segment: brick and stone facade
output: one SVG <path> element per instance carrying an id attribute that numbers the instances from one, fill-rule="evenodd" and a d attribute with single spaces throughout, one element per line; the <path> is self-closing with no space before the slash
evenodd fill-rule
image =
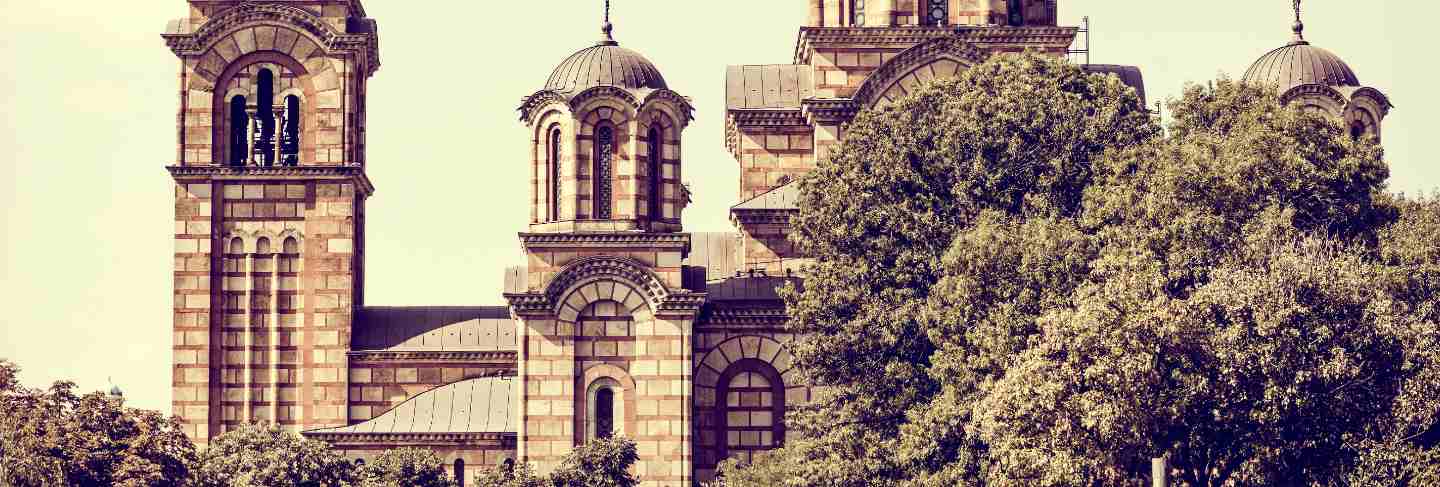
<path id="1" fill-rule="evenodd" d="M 668 87 L 658 67 L 616 42 L 608 18 L 598 41 L 560 63 L 544 86 L 526 98 L 518 111 L 530 135 L 529 178 L 531 221 L 519 236 L 528 265 L 507 272 L 502 307 L 394 308 L 366 306 L 364 295 L 365 209 L 374 188 L 366 175 L 366 83 L 379 67 L 378 28 L 358 0 L 189 0 L 189 15 L 171 23 L 163 37 L 179 59 L 176 161 L 167 168 L 175 181 L 174 410 L 193 439 L 202 443 L 244 422 L 273 422 L 331 443 L 354 457 L 368 458 L 397 445 L 433 448 L 466 479 L 482 469 L 523 461 L 546 473 L 568 452 L 598 437 L 620 435 L 636 441 L 640 453 L 635 472 L 646 486 L 683 486 L 711 480 L 718 461 L 783 446 L 785 413 L 813 397 L 794 363 L 780 287 L 803 285 L 804 257 L 789 239 L 798 193 L 795 181 L 828 157 L 858 110 L 887 102 L 927 79 L 951 76 L 997 52 L 1032 50 L 1062 56 L 1078 30 L 1057 25 L 1054 0 L 805 0 L 809 13 L 789 65 L 730 66 L 726 75 L 726 144 L 742 168 L 731 219 L 737 230 L 723 235 L 686 233 L 680 223 L 691 193 L 683 183 L 682 135 L 693 118 L 691 100 Z"/>

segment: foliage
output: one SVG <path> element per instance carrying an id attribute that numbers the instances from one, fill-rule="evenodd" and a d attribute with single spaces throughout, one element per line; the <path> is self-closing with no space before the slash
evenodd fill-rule
<path id="1" fill-rule="evenodd" d="M 388 450 L 358 469 L 358 477 L 362 480 L 357 484 L 361 487 L 451 487 L 457 484 L 446 471 L 446 466 L 440 456 L 431 450 L 407 447 Z"/>
<path id="2" fill-rule="evenodd" d="M 1284 107 L 1269 90 L 1223 80 L 1206 87 L 1192 86 L 1169 108 L 1175 119 L 1163 136 L 1129 90 L 1113 79 L 1085 75 L 1072 65 L 1032 55 L 1000 55 L 952 80 L 933 81 L 893 104 L 859 114 L 833 157 L 802 180 L 796 242 L 816 260 L 803 290 L 785 293 L 799 341 L 796 361 L 824 391 L 815 403 L 791 416 L 787 446 L 748 465 L 724 464 L 721 485 L 1137 485 L 1145 482 L 1151 456 L 1169 456 L 1181 485 L 1345 484 L 1380 470 L 1427 480 L 1426 465 L 1395 467 L 1397 458 L 1434 458 L 1440 384 L 1437 293 L 1440 285 L 1440 216 L 1435 201 L 1394 198 L 1383 193 L 1388 171 L 1375 144 L 1351 139 L 1336 120 Z"/>
<path id="3" fill-rule="evenodd" d="M 476 477 L 475 486 L 481 487 L 633 487 L 639 484 L 638 479 L 629 471 L 638 458 L 638 451 L 635 442 L 622 438 L 592 439 L 564 456 L 556 469 L 547 476 L 539 476 L 527 465 L 521 465 L 511 470 L 491 469 Z"/>
<path id="4" fill-rule="evenodd" d="M 295 433 L 273 425 L 243 425 L 214 438 L 201 454 L 195 477 L 195 485 L 199 487 L 259 487 L 263 486 L 338 487 L 349 485 L 356 480 L 356 473 L 353 465 L 323 442 L 304 438 Z"/>
<path id="5" fill-rule="evenodd" d="M 0 358 L 0 484 L 19 486 L 83 485 L 150 486 L 183 486 L 195 458 L 195 451 L 177 420 L 164 418 L 158 412 L 125 408 L 122 399 L 97 392 L 81 396 L 74 394 L 74 383 L 58 382 L 45 390 L 24 388 L 18 381 L 19 367 Z"/>

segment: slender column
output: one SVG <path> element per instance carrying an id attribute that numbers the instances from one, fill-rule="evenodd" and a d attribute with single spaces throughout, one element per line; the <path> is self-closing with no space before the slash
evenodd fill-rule
<path id="1" fill-rule="evenodd" d="M 254 276 L 256 259 L 255 253 L 247 253 L 245 259 L 246 292 L 243 307 L 245 311 L 243 340 L 242 347 L 244 356 L 243 365 L 243 377 L 241 381 L 244 387 L 244 422 L 249 423 L 254 422 L 254 400 L 252 370 L 253 363 L 254 331 L 254 313 L 253 306 L 255 291 L 255 280 Z"/>
<path id="2" fill-rule="evenodd" d="M 247 165 L 258 165 L 259 161 L 256 159 L 256 155 L 260 150 L 260 132 L 259 121 L 257 115 L 258 111 L 253 108 L 247 108 L 247 137 L 250 142 L 250 150 L 246 157 Z"/>
<path id="3" fill-rule="evenodd" d="M 279 411 L 279 383 L 278 352 L 279 341 L 278 330 L 280 321 L 279 304 L 280 280 L 280 262 L 283 251 L 283 240 L 278 252 L 270 256 L 271 262 L 269 303 L 270 319 L 268 325 L 268 333 L 269 341 L 267 349 L 267 356 L 269 364 L 271 421 L 275 424 L 280 424 Z"/>
<path id="4" fill-rule="evenodd" d="M 275 124 L 275 129 L 272 138 L 273 139 L 274 151 L 273 165 L 278 166 L 285 165 L 282 158 L 283 148 L 283 135 L 285 124 L 284 117 L 286 113 L 286 107 L 283 105 L 277 105 L 272 108 Z"/>

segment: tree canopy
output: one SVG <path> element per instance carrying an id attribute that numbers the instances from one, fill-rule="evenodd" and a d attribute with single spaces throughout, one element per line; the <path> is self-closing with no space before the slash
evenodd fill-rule
<path id="1" fill-rule="evenodd" d="M 1114 78 L 1088 74 L 1061 60 L 1026 54 L 996 56 L 953 79 L 930 82 L 904 98 L 856 116 L 834 156 L 801 180 L 800 212 L 794 221 L 796 243 L 815 260 L 802 291 L 787 292 L 798 365 L 824 390 L 816 401 L 792 415 L 788 446 L 746 468 L 722 467 L 726 485 L 1131 485 L 1145 482 L 1151 457 L 1166 455 L 1183 485 L 1345 484 L 1367 465 L 1394 467 L 1433 448 L 1437 411 L 1436 325 L 1440 217 L 1432 200 L 1406 200 L 1385 194 L 1386 166 L 1374 141 L 1352 139 L 1336 120 L 1282 106 L 1271 90 L 1224 80 L 1190 88 L 1169 106 L 1173 121 L 1164 133 L 1131 90 Z"/>
<path id="2" fill-rule="evenodd" d="M 481 473 L 475 480 L 476 487 L 636 487 L 640 481 L 629 471 L 638 459 L 637 446 L 632 440 L 617 438 L 591 439 L 565 455 L 556 469 L 548 475 L 538 475 L 527 465 L 522 465 L 510 470 L 489 470 Z"/>

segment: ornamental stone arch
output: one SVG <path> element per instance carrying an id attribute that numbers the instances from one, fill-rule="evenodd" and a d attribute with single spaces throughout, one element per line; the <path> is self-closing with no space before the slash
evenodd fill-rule
<path id="1" fill-rule="evenodd" d="M 309 12 L 296 7 L 272 4 L 247 3 L 228 10 L 205 23 L 192 35 L 174 47 L 180 53 L 199 55 L 193 66 L 195 75 L 190 80 L 190 88 L 205 91 L 213 89 L 228 66 L 241 57 L 256 52 L 274 52 L 283 54 L 307 66 L 317 75 L 323 75 L 325 70 L 318 63 L 310 61 L 312 57 L 323 59 L 334 49 L 339 33 Z"/>
<path id="2" fill-rule="evenodd" d="M 642 264 L 630 258 L 610 256 L 598 256 L 581 259 L 568 265 L 554 277 L 546 287 L 545 294 L 551 304 L 552 311 L 561 323 L 575 324 L 582 310 L 592 303 L 605 300 L 618 302 L 633 313 L 636 322 L 646 322 L 653 318 L 654 312 L 670 294 L 669 290 L 657 276 Z"/>
<path id="3" fill-rule="evenodd" d="M 717 399 L 714 392 L 721 377 L 732 364 L 746 360 L 756 360 L 769 364 L 780 376 L 788 393 L 792 389 L 804 389 L 805 387 L 794 364 L 793 356 L 786 346 L 778 341 L 769 337 L 754 335 L 744 335 L 730 338 L 716 346 L 696 363 L 694 381 L 696 388 L 695 402 L 697 407 L 705 408 L 714 407 Z"/>
<path id="4" fill-rule="evenodd" d="M 897 55 L 870 75 L 857 90 L 853 98 L 861 107 L 872 107 L 904 96 L 922 82 L 937 78 L 952 78 L 958 76 L 962 70 L 984 61 L 990 55 L 972 44 L 956 37 L 952 36 L 930 40 L 916 45 Z"/>

